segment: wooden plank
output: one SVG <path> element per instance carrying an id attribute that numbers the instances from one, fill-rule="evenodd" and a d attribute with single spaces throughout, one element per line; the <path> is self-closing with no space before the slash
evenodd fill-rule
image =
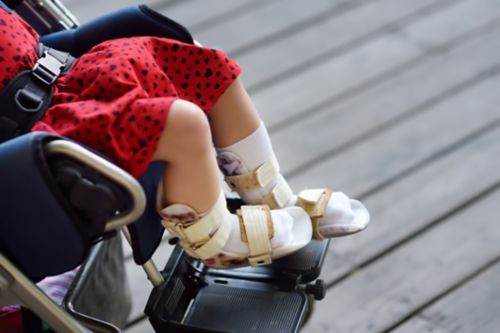
<path id="1" fill-rule="evenodd" d="M 380 254 L 435 221 L 438 217 L 459 206 L 500 178 L 500 171 L 490 157 L 500 153 L 500 146 L 496 140 L 499 138 L 494 136 L 498 131 L 481 138 L 474 140 L 431 164 L 423 166 L 419 169 L 398 182 L 378 191 L 375 195 L 365 198 L 364 202 L 369 207 L 372 217 L 372 226 L 360 234 L 344 239 L 338 239 L 327 255 L 322 277 L 331 282 L 347 274 L 363 263 Z"/>
<path id="2" fill-rule="evenodd" d="M 418 316 L 413 317 L 411 321 L 406 325 L 405 325 L 403 330 L 403 328 L 396 330 L 400 333 L 404 332 L 409 333 L 419 332 L 440 333 L 449 333 L 449 331 L 443 329 L 438 326 L 431 323 L 424 318 L 420 316 L 416 315 Z"/>
<path id="3" fill-rule="evenodd" d="M 439 46 L 448 40 L 454 39 L 468 31 L 474 30 L 486 21 L 490 20 L 498 16 L 500 3 L 496 0 L 484 0 L 480 1 L 468 0 L 457 5 L 445 15 L 432 15 L 418 22 L 405 30 L 405 35 L 421 44 L 433 47 Z M 466 17 L 469 19 L 464 19 Z"/>
<path id="4" fill-rule="evenodd" d="M 319 0 L 312 2 L 297 0 L 276 0 L 274 1 L 266 1 L 267 5 L 258 8 L 227 19 L 216 26 L 210 27 L 196 32 L 196 38 L 203 44 L 223 49 L 229 53 L 238 52 L 243 48 L 253 47 L 265 40 L 272 38 L 276 38 L 298 25 L 302 25 L 346 7 L 346 1 Z M 353 3 L 360 0 L 354 0 Z"/>
<path id="5" fill-rule="evenodd" d="M 424 108 L 445 97 L 476 75 L 499 63 L 500 47 L 500 26 L 494 29 L 481 33 L 477 39 L 468 40 L 463 43 L 456 44 L 445 53 L 435 53 L 425 61 L 400 73 L 389 79 L 325 109 L 299 122 L 289 125 L 285 129 L 271 133 L 272 141 L 284 172 L 295 174 L 315 163 L 319 163 L 328 157 L 340 152 L 339 150 L 363 136 L 383 129 L 386 124 Z"/>
<path id="6" fill-rule="evenodd" d="M 123 330 L 123 333 L 150 333 L 154 332 L 154 331 L 151 325 L 147 319 L 145 319 L 130 327 Z"/>
<path id="7" fill-rule="evenodd" d="M 500 326 L 500 291 L 497 284 L 500 280 L 500 265 L 498 262 L 483 273 L 453 292 L 441 299 L 418 314 L 393 331 L 399 333 L 422 332 L 422 330 L 418 330 L 423 320 L 430 327 L 439 329 L 445 332 L 496 332 Z"/>
<path id="8" fill-rule="evenodd" d="M 71 12 L 76 16 L 80 23 L 83 23 L 100 15 L 122 8 L 138 4 L 137 0 L 108 0 L 104 1 L 62 1 Z M 140 2 L 147 5 L 151 5 L 157 2 L 157 0 L 143 0 Z"/>
<path id="9" fill-rule="evenodd" d="M 435 157 L 443 152 L 446 148 L 467 137 L 479 133 L 488 125 L 500 121 L 500 115 L 495 106 L 500 104 L 500 94 L 495 90 L 500 84 L 500 76 L 493 76 L 478 82 L 468 89 L 432 107 L 417 112 L 394 127 L 389 128 L 365 141 L 359 143 L 343 153 L 311 167 L 290 180 L 296 189 L 320 185 L 342 189 L 349 193 L 360 194 L 375 187 L 412 168 L 422 161 Z"/>
<path id="10" fill-rule="evenodd" d="M 376 195 L 365 198 L 364 202 L 370 210 L 372 218 L 372 224 L 368 229 L 359 234 L 342 239 L 336 239 L 334 245 L 330 247 L 323 269 L 322 278 L 330 283 L 348 275 L 359 267 L 394 247 L 421 230 L 427 228 L 454 209 L 462 205 L 489 187 L 500 180 L 500 170 L 490 156 L 500 156 L 500 132 L 498 128 L 492 132 L 487 133 L 483 136 L 464 145 L 459 149 L 427 166 L 423 167 L 400 181 L 380 191 Z"/>
<path id="11" fill-rule="evenodd" d="M 376 51 L 370 45 L 380 43 L 381 39 L 378 39 L 355 49 L 348 53 L 326 62 L 317 62 L 313 67 L 277 83 L 270 87 L 253 95 L 255 103 L 269 126 L 273 127 L 279 124 L 289 124 L 289 122 L 300 122 L 305 118 L 317 112 L 317 108 L 324 109 L 344 98 L 352 96 L 358 91 L 380 83 L 380 81 L 398 73 L 405 67 L 415 64 L 422 60 L 421 53 L 415 52 L 412 56 L 407 54 L 405 59 L 391 58 L 393 51 L 389 45 Z M 437 14 L 444 18 L 448 15 L 456 16 L 456 14 L 448 14 L 448 11 L 442 11 Z M 470 38 L 471 30 L 461 36 L 461 38 Z M 378 56 L 383 63 L 376 65 Z M 404 38 L 404 30 L 397 36 Z M 451 45 L 443 44 L 440 48 L 445 48 Z M 457 42 L 455 38 L 449 42 L 453 44 Z M 454 12 L 454 7 L 450 7 L 449 11 Z M 406 49 L 407 53 L 411 53 L 412 49 Z M 488 22 L 486 17 L 482 23 Z M 412 39 L 405 39 L 409 43 Z M 382 61 L 380 58 L 388 57 Z"/>
<path id="12" fill-rule="evenodd" d="M 498 203 L 500 199 L 500 190 L 497 189 L 465 209 L 456 213 L 438 225 L 394 250 L 367 267 L 358 271 L 334 287 L 329 298 L 316 308 L 313 319 L 305 332 L 329 331 L 334 332 L 378 332 L 387 329 L 444 291 L 458 284 L 476 271 L 481 269 L 497 258 L 500 253 L 500 227 L 498 221 Z M 480 309 L 487 312 L 487 305 Z"/>
<path id="13" fill-rule="evenodd" d="M 367 82 L 376 80 L 389 71 L 400 66 L 406 66 L 412 60 L 422 55 L 422 51 L 416 46 L 394 34 L 390 33 L 380 38 L 372 41 L 352 50 L 348 53 L 324 62 L 318 63 L 297 75 L 274 85 L 252 96 L 255 104 L 267 126 L 271 127 L 304 112 L 305 109 L 312 107 L 320 102 L 358 88 Z"/>
<path id="14" fill-rule="evenodd" d="M 326 57 L 333 58 L 340 53 L 344 53 L 355 46 L 386 33 L 386 29 L 395 23 L 411 21 L 430 8 L 436 7 L 436 0 L 407 1 L 395 0 L 380 0 L 382 1 L 361 2 L 356 6 L 351 6 L 341 15 L 328 17 L 328 19 L 315 22 L 288 36 L 284 36 L 261 47 L 257 47 L 236 56 L 237 61 L 243 69 L 242 77 L 250 92 L 261 90 L 277 80 L 276 76 L 285 76 L 289 75 L 299 68 L 309 65 Z M 437 6 L 444 7 L 441 2 L 437 2 Z"/>
<path id="15" fill-rule="evenodd" d="M 194 27 L 195 29 L 191 32 L 197 33 L 196 27 L 203 28 L 210 24 L 217 25 L 217 18 L 222 18 L 229 13 L 234 12 L 241 8 L 243 10 L 249 11 L 260 6 L 260 5 L 247 6 L 252 0 L 235 0 L 230 2 L 222 0 L 201 1 L 201 0 L 182 1 L 174 0 L 150 0 L 138 2 L 135 0 L 121 0 L 89 1 L 85 2 L 79 1 L 65 0 L 63 2 L 73 14 L 75 14 L 81 23 L 85 22 L 99 15 L 104 14 L 126 7 L 139 4 L 145 4 L 163 14 L 179 22 L 189 28 Z"/>
<path id="16" fill-rule="evenodd" d="M 226 20 L 230 16 L 235 17 L 245 12 L 248 12 L 269 4 L 269 1 L 256 2 L 251 0 L 235 0 L 231 1 L 223 0 L 212 0 L 208 1 L 200 0 L 192 0 L 175 6 L 162 6 L 161 3 L 152 7 L 163 14 L 177 21 L 188 28 L 191 33 L 197 38 L 198 33 L 204 30 L 217 25 Z"/>

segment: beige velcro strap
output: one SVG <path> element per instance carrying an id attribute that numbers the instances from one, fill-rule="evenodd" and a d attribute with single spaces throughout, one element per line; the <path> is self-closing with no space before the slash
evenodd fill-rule
<path id="1" fill-rule="evenodd" d="M 214 232 L 208 234 L 208 240 L 197 244 L 182 242 L 190 247 L 190 252 L 195 253 L 197 258 L 204 260 L 215 256 L 221 253 L 230 235 L 232 219 L 229 211 L 226 206 L 225 198 L 222 203 L 218 202 L 210 212 L 201 219 L 210 218 L 219 221 L 219 228 Z"/>
<path id="2" fill-rule="evenodd" d="M 292 190 L 284 178 L 280 175 L 278 182 L 271 192 L 266 195 L 262 198 L 260 203 L 268 206 L 272 209 L 283 208 L 290 200 L 293 194 Z"/>
<path id="3" fill-rule="evenodd" d="M 304 190 L 299 193 L 296 205 L 303 208 L 307 212 L 311 219 L 313 226 L 313 237 L 320 240 L 324 239 L 324 238 L 319 231 L 319 221 L 321 217 L 323 217 L 327 204 L 328 206 L 329 199 L 332 193 L 332 190 L 326 189 L 314 189 L 310 190 Z"/>
<path id="4" fill-rule="evenodd" d="M 260 188 L 264 187 L 277 177 L 279 173 L 279 165 L 275 156 L 274 156 L 269 160 L 257 168 L 250 171 L 246 173 L 240 175 L 230 176 L 226 176 L 225 179 L 228 185 L 233 191 L 238 192 L 246 192 L 254 190 Z"/>
<path id="5" fill-rule="evenodd" d="M 265 206 L 242 206 L 238 212 L 243 225 L 243 229 L 245 230 L 245 236 L 250 251 L 248 259 L 250 264 L 254 266 L 270 264 L 272 261 L 271 257 L 272 249 L 270 241 L 274 232 L 272 224 L 272 219 L 269 207 Z"/>
<path id="6" fill-rule="evenodd" d="M 231 227 L 231 219 L 225 219 L 221 224 L 219 228 L 210 238 L 207 242 L 202 245 L 198 247 L 191 247 L 190 251 L 194 252 L 199 259 L 204 260 L 215 256 L 221 253 L 230 235 Z"/>
<path id="7" fill-rule="evenodd" d="M 219 207 L 226 207 L 226 202 L 224 192 L 223 194 L 222 190 L 213 208 L 200 218 L 195 220 L 190 223 L 183 222 L 177 223 L 171 223 L 167 221 L 163 221 L 163 225 L 176 236 L 180 238 L 180 240 L 192 246 L 197 246 L 209 240 L 209 236 L 217 230 L 221 222 L 222 216 L 224 213 Z"/>

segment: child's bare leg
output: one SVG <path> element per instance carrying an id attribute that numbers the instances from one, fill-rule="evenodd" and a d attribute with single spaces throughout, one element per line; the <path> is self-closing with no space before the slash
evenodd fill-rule
<path id="1" fill-rule="evenodd" d="M 245 138 L 254 132 L 262 124 L 259 116 L 252 101 L 248 95 L 240 79 L 238 77 L 219 99 L 215 106 L 208 115 L 212 132 L 213 141 L 217 147 L 225 147 L 233 144 Z"/>
<path id="2" fill-rule="evenodd" d="M 190 255 L 203 260 L 209 265 L 220 267 L 231 267 L 252 264 L 268 263 L 268 259 L 286 255 L 306 245 L 312 236 L 309 218 L 301 209 L 297 208 L 271 212 L 258 207 L 249 207 L 241 218 L 227 210 L 225 199 L 219 184 L 219 175 L 213 147 L 209 123 L 204 112 L 191 102 L 177 100 L 170 108 L 168 121 L 160 139 L 154 159 L 166 161 L 166 166 L 158 209 L 163 219 L 162 223 L 170 232 L 181 239 L 181 244 Z M 296 229 L 301 231 L 296 233 L 300 237 L 290 237 L 293 233 L 290 229 Z M 255 228 L 255 223 L 260 224 L 260 228 Z M 250 221 L 250 228 L 246 223 Z"/>
<path id="3" fill-rule="evenodd" d="M 279 167 L 274 154 L 269 136 L 256 110 L 241 81 L 237 79 L 226 91 L 221 97 L 209 115 L 212 134 L 218 153 L 218 162 L 230 186 L 239 193 L 244 202 L 252 204 L 266 204 L 273 208 L 279 208 L 299 204 L 309 212 L 315 223 L 315 234 L 316 238 L 341 236 L 351 234 L 362 230 L 367 226 L 369 219 L 368 213 L 362 204 L 357 201 L 349 199 L 346 195 L 340 192 L 332 192 L 326 189 L 305 191 L 299 194 L 299 199 L 294 195 L 283 177 L 279 172 Z M 251 180 L 256 178 L 255 174 L 248 176 L 252 172 L 260 169 L 268 175 L 274 173 L 274 177 L 267 176 L 266 180 L 257 184 Z"/>
<path id="4" fill-rule="evenodd" d="M 220 190 L 219 176 L 211 141 L 210 129 L 204 113 L 195 105 L 187 101 L 176 100 L 170 108 L 166 127 L 161 136 L 158 147 L 153 159 L 166 161 L 166 165 L 163 180 L 163 185 L 164 204 L 177 203 L 183 203 L 188 204 L 198 212 L 204 212 L 210 209 L 218 197 Z"/>

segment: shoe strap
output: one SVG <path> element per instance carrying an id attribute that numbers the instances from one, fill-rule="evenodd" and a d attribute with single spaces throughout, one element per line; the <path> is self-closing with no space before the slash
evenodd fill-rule
<path id="1" fill-rule="evenodd" d="M 262 198 L 260 202 L 261 204 L 269 206 L 272 209 L 283 208 L 290 200 L 293 194 L 292 190 L 286 181 L 283 176 L 280 175 L 277 183 L 270 193 L 269 193 Z"/>
<path id="2" fill-rule="evenodd" d="M 245 235 L 241 238 L 248 243 L 249 251 L 249 255 L 248 260 L 251 265 L 256 266 L 270 264 L 272 261 L 271 257 L 272 249 L 270 239 L 272 239 L 274 232 L 271 213 L 269 207 L 265 206 L 242 206 L 237 212 L 238 215 L 242 223 Z"/>
<path id="3" fill-rule="evenodd" d="M 229 211 L 225 208 L 227 213 L 220 217 L 221 218 L 221 222 L 219 227 L 215 233 L 208 238 L 210 239 L 203 244 L 199 246 L 190 245 L 188 253 L 194 253 L 194 256 L 202 260 L 214 257 L 221 253 L 229 238 L 231 229 L 231 220 Z"/>
<path id="4" fill-rule="evenodd" d="M 224 236 L 223 230 L 228 226 L 230 231 L 231 220 L 229 211 L 227 209 L 224 193 L 222 191 L 212 209 L 200 217 L 190 222 L 182 221 L 177 221 L 173 222 L 168 220 L 162 220 L 162 225 L 174 235 L 178 237 L 182 243 L 187 245 L 193 249 L 199 249 L 209 242 L 217 235 L 217 239 Z M 218 242 L 219 241 L 212 241 L 211 245 Z M 218 252 L 225 244 L 224 242 Z M 201 250 L 203 253 L 205 250 Z M 217 233 L 221 230 L 219 234 Z"/>
<path id="5" fill-rule="evenodd" d="M 296 206 L 302 207 L 306 211 L 310 217 L 313 225 L 313 235 L 314 239 L 322 240 L 325 238 L 321 234 L 319 230 L 319 220 L 323 217 L 331 195 L 332 191 L 328 189 L 312 189 L 301 191 L 298 196 Z"/>
<path id="6" fill-rule="evenodd" d="M 246 173 L 238 175 L 230 176 L 226 176 L 225 179 L 228 185 L 233 191 L 238 192 L 246 192 L 265 187 L 278 176 L 280 171 L 278 162 L 274 154 L 270 159 L 260 166 Z"/>

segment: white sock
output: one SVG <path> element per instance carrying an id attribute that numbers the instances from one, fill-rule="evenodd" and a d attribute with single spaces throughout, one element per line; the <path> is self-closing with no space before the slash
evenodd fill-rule
<path id="1" fill-rule="evenodd" d="M 247 137 L 229 146 L 221 148 L 216 148 L 217 154 L 217 160 L 220 168 L 224 175 L 229 176 L 237 175 L 245 173 L 260 166 L 272 158 L 274 154 L 270 138 L 264 125 L 261 121 L 260 127 Z M 278 181 L 277 177 L 263 188 L 252 191 L 238 194 L 245 203 L 250 204 L 258 203 L 260 199 L 271 191 Z"/>
<path id="2" fill-rule="evenodd" d="M 274 154 L 270 138 L 264 124 L 261 122 L 260 126 L 251 134 L 245 138 L 229 146 L 221 148 L 216 148 L 218 164 L 222 171 L 227 176 L 231 176 L 245 173 L 260 166 L 274 157 Z M 320 220 L 321 232 L 327 235 L 334 234 L 334 230 L 338 230 L 341 225 L 349 225 L 354 219 L 354 215 L 350 205 L 350 200 L 346 195 L 341 192 L 333 192 L 326 209 L 324 217 Z M 282 175 L 280 173 L 276 178 L 263 188 L 248 192 L 239 193 L 242 200 L 248 204 L 256 204 L 273 189 Z M 285 205 L 285 207 L 294 206 L 298 198 L 295 194 L 290 199 Z M 281 227 L 278 224 L 277 229 Z"/>

